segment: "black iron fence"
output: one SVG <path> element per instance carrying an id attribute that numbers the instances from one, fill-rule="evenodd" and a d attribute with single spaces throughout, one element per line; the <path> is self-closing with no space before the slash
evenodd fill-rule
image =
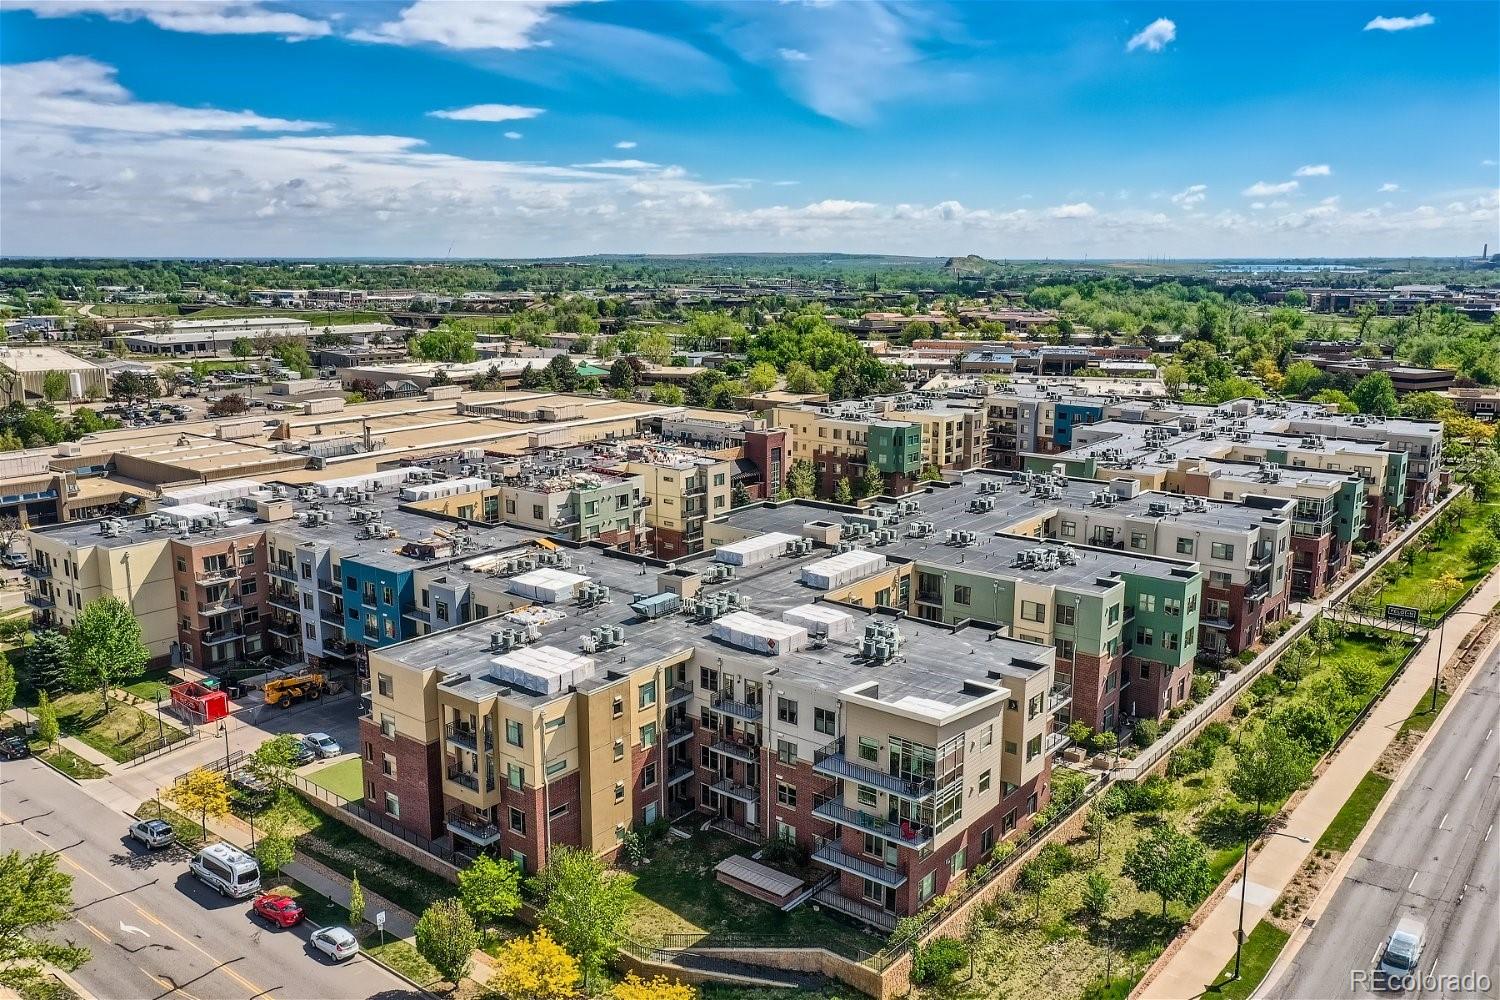
<path id="1" fill-rule="evenodd" d="M 459 865 L 467 860 L 468 856 L 448 846 L 425 838 L 402 826 L 389 816 L 374 812 L 361 803 L 350 800 L 297 774 L 288 774 L 288 783 L 303 794 L 332 806 L 401 840 L 450 865 Z"/>

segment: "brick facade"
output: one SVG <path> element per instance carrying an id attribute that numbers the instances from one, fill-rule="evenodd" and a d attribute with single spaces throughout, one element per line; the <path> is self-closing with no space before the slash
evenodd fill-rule
<path id="1" fill-rule="evenodd" d="M 386 792 L 398 796 L 400 815 L 396 819 L 401 826 L 429 840 L 437 839 L 444 834 L 444 800 L 441 794 L 441 754 L 437 743 L 425 744 L 400 734 L 389 738 L 384 736 L 377 721 L 369 717 L 362 717 L 359 722 L 365 801 L 366 807 L 378 814 L 386 814 Z M 388 754 L 395 759 L 395 776 L 384 774 L 384 757 Z"/>

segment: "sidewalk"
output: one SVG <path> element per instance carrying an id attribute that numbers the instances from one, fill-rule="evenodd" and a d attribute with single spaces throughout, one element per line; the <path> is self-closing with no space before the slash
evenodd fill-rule
<path id="1" fill-rule="evenodd" d="M 1436 640 L 1425 642 L 1383 699 L 1373 709 L 1364 724 L 1347 741 L 1279 829 L 1282 835 L 1265 838 L 1259 851 L 1251 856 L 1248 892 L 1242 881 L 1236 882 L 1189 935 L 1156 978 L 1133 995 L 1144 1000 L 1185 1000 L 1199 996 L 1233 958 L 1241 895 L 1245 897 L 1245 931 L 1249 932 L 1285 889 L 1311 852 L 1312 848 L 1357 785 L 1376 762 L 1404 721 L 1430 691 L 1438 654 Z M 1500 573 L 1493 574 L 1457 609 L 1487 610 L 1500 600 Z M 1458 638 L 1450 637 L 1444 653 L 1450 657 L 1459 649 Z M 1465 629 L 1454 623 L 1460 636 Z"/>
<path id="2" fill-rule="evenodd" d="M 99 767 L 112 775 L 118 773 L 122 765 L 75 737 L 63 735 L 58 738 L 58 744 L 85 761 Z M 29 720 L 34 723 L 35 715 L 28 716 L 24 709 L 12 708 L 5 713 L 10 719 L 25 724 Z"/>

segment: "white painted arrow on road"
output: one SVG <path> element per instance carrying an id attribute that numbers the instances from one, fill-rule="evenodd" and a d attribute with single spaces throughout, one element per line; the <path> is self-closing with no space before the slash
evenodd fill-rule
<path id="1" fill-rule="evenodd" d="M 121 932 L 138 934 L 143 936 L 150 937 L 149 933 L 138 927 L 126 924 L 122 921 L 119 925 Z"/>

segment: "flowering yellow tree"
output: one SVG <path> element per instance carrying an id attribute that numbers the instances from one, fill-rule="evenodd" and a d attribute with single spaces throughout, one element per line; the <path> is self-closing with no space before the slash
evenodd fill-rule
<path id="1" fill-rule="evenodd" d="M 580 978 L 579 964 L 544 928 L 525 938 L 515 938 L 505 943 L 496 957 L 493 973 L 488 982 L 488 989 L 511 1000 L 562 1000 L 575 996 Z"/>
<path id="2" fill-rule="evenodd" d="M 650 980 L 643 980 L 633 972 L 627 974 L 626 978 L 615 986 L 611 994 L 612 1000 L 697 1000 L 698 991 L 692 986 L 658 976 Z"/>

